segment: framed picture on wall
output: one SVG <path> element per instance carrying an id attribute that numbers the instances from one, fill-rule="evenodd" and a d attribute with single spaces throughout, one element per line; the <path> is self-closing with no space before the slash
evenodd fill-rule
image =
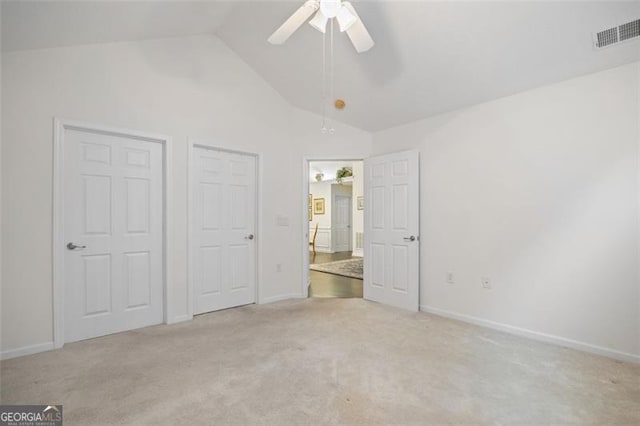
<path id="1" fill-rule="evenodd" d="M 364 210 L 364 196 L 358 196 L 357 199 L 357 210 Z"/>
<path id="2" fill-rule="evenodd" d="M 325 213 L 325 199 L 323 198 L 319 198 L 314 200 L 314 213 L 317 215 L 324 215 Z"/>

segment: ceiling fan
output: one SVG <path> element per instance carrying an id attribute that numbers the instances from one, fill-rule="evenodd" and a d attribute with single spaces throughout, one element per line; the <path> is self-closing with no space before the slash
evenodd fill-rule
<path id="1" fill-rule="evenodd" d="M 358 53 L 366 52 L 373 47 L 374 42 L 354 8 L 349 1 L 335 0 L 308 0 L 296 11 L 269 37 L 268 41 L 273 44 L 279 45 L 284 43 L 291 35 L 303 25 L 311 15 L 315 13 L 315 15 L 309 22 L 310 25 L 325 34 L 328 21 L 335 18 L 339 26 L 340 32 L 346 32 Z"/>

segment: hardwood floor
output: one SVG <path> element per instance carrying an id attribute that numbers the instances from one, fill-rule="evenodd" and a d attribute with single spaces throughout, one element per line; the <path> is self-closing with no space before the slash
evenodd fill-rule
<path id="1" fill-rule="evenodd" d="M 362 298 L 363 294 L 363 282 L 362 280 L 330 274 L 311 270 L 310 272 L 311 284 L 309 288 L 309 297 L 326 298 Z M 352 259 L 351 252 L 325 253 L 318 253 L 314 254 L 310 251 L 310 263 L 320 264 L 339 260 Z"/>

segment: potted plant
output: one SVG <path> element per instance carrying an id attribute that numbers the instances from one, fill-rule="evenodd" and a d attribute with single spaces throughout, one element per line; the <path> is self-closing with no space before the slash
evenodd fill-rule
<path id="1" fill-rule="evenodd" d="M 336 179 L 337 183 L 341 184 L 342 183 L 344 178 L 347 177 L 352 177 L 353 175 L 352 168 L 350 167 L 344 167 L 336 171 Z"/>

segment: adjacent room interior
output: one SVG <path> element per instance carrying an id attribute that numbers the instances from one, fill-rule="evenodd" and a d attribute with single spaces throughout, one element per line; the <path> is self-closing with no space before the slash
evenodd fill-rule
<path id="1" fill-rule="evenodd" d="M 60 1 L 0 0 L 0 224 L 0 424 L 37 415 L 54 425 L 123 424 L 640 424 L 640 1 L 395 1 L 297 0 L 277 1 Z"/>
<path id="2" fill-rule="evenodd" d="M 360 159 L 352 161 L 310 161 L 308 165 L 309 171 L 309 205 L 307 214 L 309 222 L 309 297 L 362 297 L 363 291 L 364 257 L 364 208 L 363 163 Z"/>

